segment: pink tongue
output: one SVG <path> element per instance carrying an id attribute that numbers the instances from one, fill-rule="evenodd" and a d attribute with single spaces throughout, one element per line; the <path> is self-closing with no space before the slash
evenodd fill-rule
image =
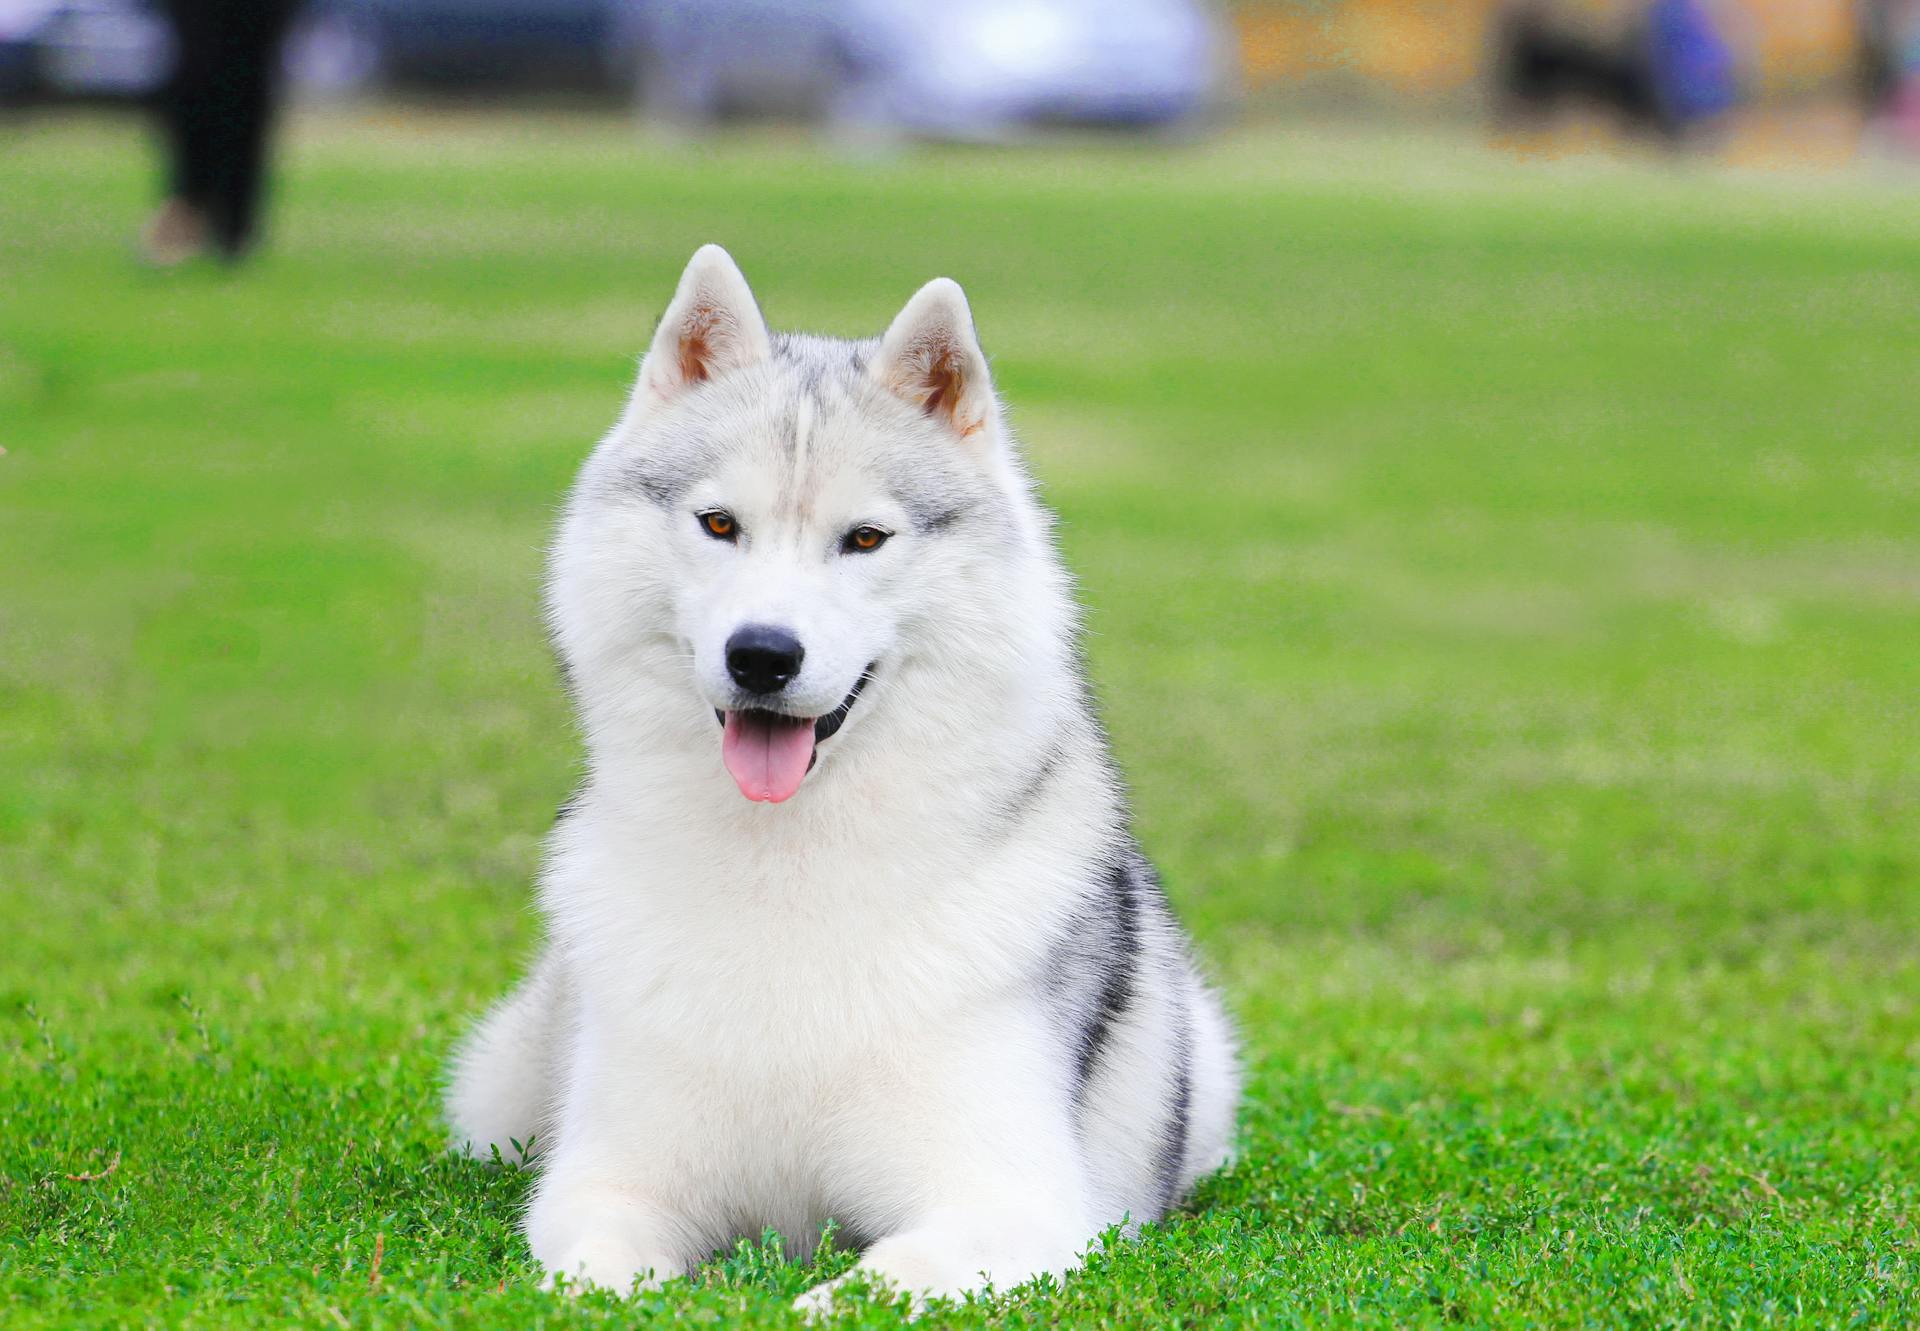
<path id="1" fill-rule="evenodd" d="M 777 803 L 787 800 L 797 791 L 809 768 L 814 752 L 814 721 L 809 718 L 785 718 L 762 712 L 731 711 L 726 714 L 722 748 L 723 761 L 744 796 L 751 800 Z"/>

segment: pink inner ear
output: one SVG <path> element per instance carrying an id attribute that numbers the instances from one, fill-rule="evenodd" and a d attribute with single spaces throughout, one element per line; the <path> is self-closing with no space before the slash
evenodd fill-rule
<path id="1" fill-rule="evenodd" d="M 935 350 L 923 372 L 924 409 L 931 415 L 945 415 L 952 418 L 957 410 L 962 386 L 962 375 L 958 359 L 950 345 Z"/>
<path id="2" fill-rule="evenodd" d="M 714 307 L 701 307 L 690 311 L 678 341 L 678 366 L 682 381 L 688 384 L 701 383 L 709 377 L 709 368 L 716 354 L 714 340 L 725 317 Z"/>
<path id="3" fill-rule="evenodd" d="M 904 395 L 918 402 L 928 416 L 948 422 L 963 437 L 976 433 L 986 423 L 981 419 L 967 419 L 962 416 L 963 400 L 967 386 L 967 371 L 965 358 L 958 347 L 950 341 L 940 340 L 922 344 L 909 359 L 912 371 Z"/>

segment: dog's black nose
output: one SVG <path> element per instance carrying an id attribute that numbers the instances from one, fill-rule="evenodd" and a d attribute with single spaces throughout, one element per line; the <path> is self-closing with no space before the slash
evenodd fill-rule
<path id="1" fill-rule="evenodd" d="M 804 649 L 798 640 L 786 630 L 772 626 L 748 624 L 737 629 L 726 642 L 726 660 L 729 674 L 740 687 L 754 694 L 764 695 L 779 692 L 799 673 L 804 657 Z"/>

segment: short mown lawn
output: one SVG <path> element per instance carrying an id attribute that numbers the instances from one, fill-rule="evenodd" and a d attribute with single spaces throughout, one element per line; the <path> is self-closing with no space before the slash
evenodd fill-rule
<path id="1" fill-rule="evenodd" d="M 924 278 L 962 279 L 1091 607 L 1089 651 L 1140 825 L 1244 1030 L 1250 1073 L 1238 1162 L 1138 1244 L 1110 1246 L 1061 1286 L 933 1314 L 927 1326 L 1899 1326 L 1920 1318 L 1920 191 L 1851 177 L 1751 180 L 1644 165 L 1509 165 L 1435 139 L 1271 130 L 1195 147 L 1101 144 L 844 161 L 770 138 L 649 145 L 616 120 L 389 115 L 296 124 L 270 252 L 246 272 L 143 273 L 129 253 L 154 166 L 135 126 L 105 119 L 17 124 L 0 150 L 0 1273 L 6 1327 L 791 1325 L 790 1297 L 850 1254 L 795 1269 L 762 1239 L 637 1302 L 546 1295 L 513 1224 L 528 1179 L 444 1156 L 436 1078 L 462 1023 L 512 980 L 537 938 L 528 876 L 581 757 L 537 618 L 542 545 L 570 473 L 617 409 L 654 317 L 698 242 L 727 244 L 778 325 L 872 334 Z"/>

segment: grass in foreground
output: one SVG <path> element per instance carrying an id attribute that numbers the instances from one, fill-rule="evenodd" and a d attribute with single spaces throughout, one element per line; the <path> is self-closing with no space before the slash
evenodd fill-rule
<path id="1" fill-rule="evenodd" d="M 13 138 L 0 202 L 0 895 L 0 1302 L 8 1325 L 622 1326 L 646 1314 L 769 1326 L 816 1276 L 751 1243 L 638 1305 L 545 1296 L 511 1224 L 527 1180 L 441 1155 L 435 1075 L 460 1023 L 509 981 L 535 937 L 526 880 L 578 756 L 535 617 L 541 542 L 572 467 L 614 414 L 658 306 L 697 242 L 729 244 L 780 325 L 870 333 L 936 271 L 965 281 L 1092 606 L 1090 654 L 1153 851 L 1244 1023 L 1251 1073 L 1241 1160 L 1174 1219 L 1053 1289 L 935 1315 L 928 1325 L 1897 1325 L 1918 1320 L 1920 728 L 1920 466 L 1914 445 L 1920 234 L 1912 199 L 1621 172 L 1539 175 L 1469 162 L 1453 184 L 1417 154 L 1275 138 L 1196 153 L 930 154 L 863 168 L 765 146 L 648 153 L 611 125 L 309 127 L 291 156 L 274 251 L 244 275 L 139 273 L 124 250 L 151 168 L 123 128 L 49 123 Z"/>

